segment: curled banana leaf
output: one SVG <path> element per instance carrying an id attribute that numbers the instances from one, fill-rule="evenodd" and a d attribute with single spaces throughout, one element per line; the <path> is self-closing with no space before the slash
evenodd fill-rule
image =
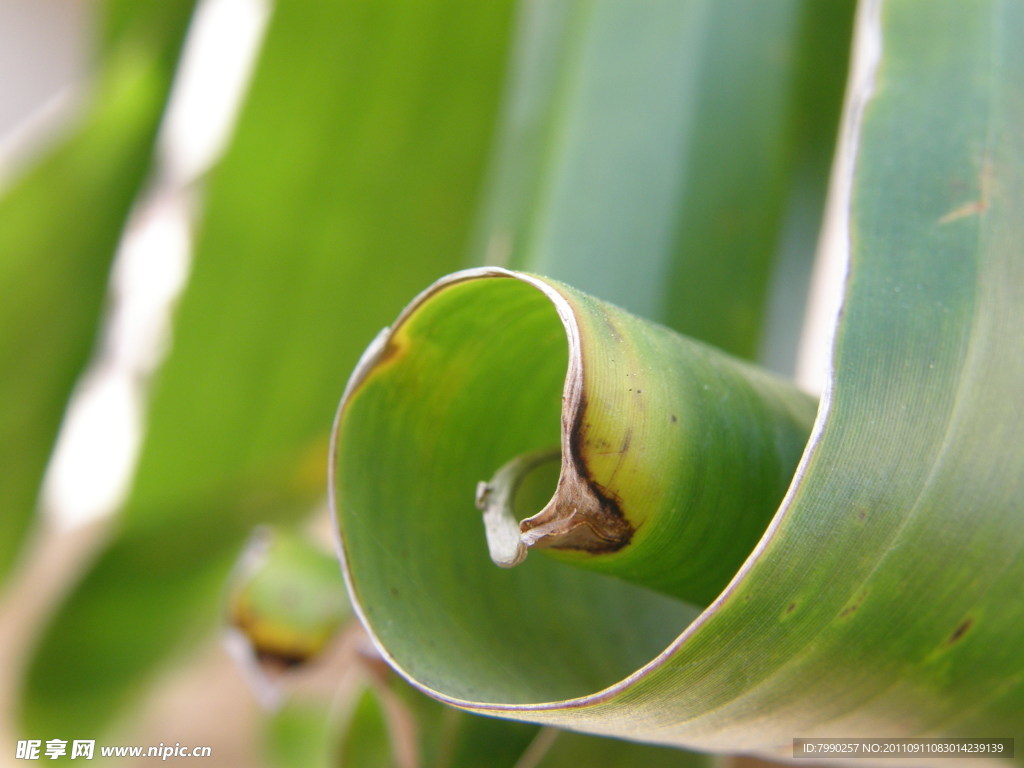
<path id="1" fill-rule="evenodd" d="M 609 685 L 652 657 L 723 589 L 757 542 L 786 491 L 811 427 L 817 403 L 791 385 L 722 353 L 550 280 L 493 268 L 465 271 L 446 278 L 421 295 L 367 352 L 350 382 L 337 422 L 334 484 L 353 599 L 389 656 L 414 679 L 448 696 L 520 703 L 580 696 Z M 494 561 L 505 546 L 511 571 L 495 568 L 488 558 L 488 543 Z M 495 542 L 501 524 L 518 530 L 503 542 Z M 563 658 L 557 647 L 571 637 L 572 659 Z M 521 556 L 530 548 L 544 549 L 553 558 Z M 518 522 L 515 510 L 525 507 L 538 513 Z M 486 511 L 483 522 L 474 509 L 474 492 Z M 490 484 L 477 482 L 505 465 Z"/>
<path id="2" fill-rule="evenodd" d="M 785 754 L 799 737 L 906 736 L 1019 737 L 1024 731 L 1024 617 L 1018 590 L 1024 581 L 1024 449 L 1019 438 L 1024 361 L 1015 329 L 1024 321 L 1024 282 L 1018 254 L 1024 197 L 1019 86 L 1024 80 L 1024 55 L 1012 40 L 1024 27 L 1024 10 L 1012 3 L 865 4 L 858 46 L 870 76 L 852 92 L 836 186 L 847 273 L 829 377 L 816 421 L 803 445 L 814 404 L 787 385 L 546 280 L 489 271 L 449 277 L 419 298 L 369 349 L 349 384 L 338 415 L 333 445 L 332 486 L 345 568 L 353 603 L 389 661 L 423 691 L 465 709 L 607 735 L 708 750 Z M 472 498 L 481 479 L 479 499 L 490 521 L 486 528 Z M 487 529 L 498 560 L 514 568 L 496 568 L 489 555 Z M 531 459 L 555 448 L 560 462 Z"/>

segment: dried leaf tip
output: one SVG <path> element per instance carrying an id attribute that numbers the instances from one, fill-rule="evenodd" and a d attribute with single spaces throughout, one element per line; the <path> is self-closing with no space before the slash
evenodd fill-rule
<path id="1" fill-rule="evenodd" d="M 511 507 L 506 498 L 507 494 L 490 483 L 480 482 L 477 487 L 476 502 L 477 508 L 483 511 L 483 519 L 490 556 L 493 562 L 500 567 L 509 568 L 516 566 L 526 558 L 527 548 L 520 539 L 519 525 L 511 511 Z"/>
<path id="2" fill-rule="evenodd" d="M 515 497 L 525 477 L 541 465 L 560 460 L 560 452 L 556 449 L 544 449 L 515 457 L 499 469 L 490 481 L 478 483 L 476 491 L 476 505 L 483 513 L 484 528 L 491 559 L 498 566 L 508 568 L 516 566 L 525 559 L 529 547 L 521 535 L 520 524 L 515 514 Z"/>
<path id="3" fill-rule="evenodd" d="M 519 522 L 515 513 L 516 494 L 526 476 L 541 465 L 560 460 L 560 453 L 556 448 L 521 455 L 502 466 L 490 481 L 478 483 L 475 504 L 483 513 L 485 532 L 492 561 L 501 567 L 510 568 L 522 562 L 531 548 L 574 550 L 596 554 L 617 551 L 630 542 L 633 531 L 614 502 L 597 491 L 587 480 L 571 470 L 563 473 L 554 496 L 540 512 Z"/>
<path id="4" fill-rule="evenodd" d="M 592 484 L 574 472 L 570 472 L 560 480 L 558 491 L 541 512 L 520 522 L 521 540 L 529 547 L 584 551 L 594 554 L 614 552 L 628 544 L 633 534 L 632 526 L 626 521 L 615 503 L 595 489 Z"/>

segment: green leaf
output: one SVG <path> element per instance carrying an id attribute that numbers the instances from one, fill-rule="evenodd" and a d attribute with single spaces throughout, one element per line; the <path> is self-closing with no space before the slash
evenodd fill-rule
<path id="1" fill-rule="evenodd" d="M 545 730 L 551 740 L 541 759 L 536 764 L 537 768 L 577 768 L 581 765 L 605 768 L 633 768 L 641 765 L 647 768 L 694 768 L 717 764 L 709 755 L 617 740 L 598 738 L 569 731 Z"/>
<path id="2" fill-rule="evenodd" d="M 132 203 L 149 172 L 157 128 L 193 2 L 154 4 L 125 17 L 121 36 L 105 45 L 105 54 L 96 71 L 95 93 L 78 127 L 31 168 L 0 199 L 0 295 L 0 398 L 6 404 L 0 413 L 0 454 L 5 468 L 0 493 L 0 579 L 10 569 L 33 520 L 39 488 L 68 399 L 94 345 L 105 296 L 109 269 Z M 108 3 L 100 10 L 112 15 L 116 4 Z"/>
<path id="3" fill-rule="evenodd" d="M 391 729 L 394 734 L 394 715 L 397 701 L 412 720 L 419 749 L 419 764 L 427 768 L 520 768 L 525 765 L 546 768 L 585 765 L 597 768 L 631 768 L 638 765 L 657 767 L 709 766 L 713 760 L 710 756 L 651 746 L 538 727 L 527 724 L 469 714 L 443 705 L 394 678 L 384 693 L 394 695 L 391 702 Z"/>
<path id="4" fill-rule="evenodd" d="M 116 536 L 64 602 L 44 634 L 29 668 L 23 702 L 24 718 L 35 730 L 97 732 L 142 688 L 158 664 L 218 626 L 222 585 L 252 524 L 305 516 L 322 495 L 327 433 L 340 382 L 368 337 L 424 282 L 458 265 L 469 231 L 493 120 L 510 16 L 509 3 L 378 2 L 277 5 L 232 146 L 210 177 L 191 279 L 175 316 L 173 348 L 156 383 L 138 472 Z"/>
<path id="5" fill-rule="evenodd" d="M 360 693 L 348 718 L 339 750 L 338 764 L 355 768 L 404 768 L 409 765 L 427 768 L 516 768 L 540 729 L 535 726 L 467 714 L 444 706 L 409 687 L 395 676 L 385 681 L 380 680 Z"/>
<path id="6" fill-rule="evenodd" d="M 533 725 L 474 715 L 445 706 L 407 685 L 398 676 L 392 676 L 388 690 L 401 703 L 413 722 L 420 765 L 433 768 L 517 768 L 533 745 L 541 729 Z"/>
<path id="7" fill-rule="evenodd" d="M 367 687 L 358 698 L 340 747 L 338 764 L 344 768 L 354 768 L 365 766 L 369 768 L 389 768 L 398 764 L 394 758 L 386 711 L 383 703 L 373 688 Z"/>
<path id="8" fill-rule="evenodd" d="M 277 768 L 324 768 L 337 764 L 334 758 L 338 736 L 332 715 L 325 706 L 304 702 L 288 702 L 268 719 L 265 732 L 266 744 L 265 756 L 268 764 Z"/>
<path id="9" fill-rule="evenodd" d="M 765 329 L 764 317 L 772 292 L 785 294 L 779 303 L 803 306 L 844 81 L 852 2 L 730 0 L 682 2 L 667 0 L 631 4 L 608 0 L 580 0 L 576 2 L 524 4 L 503 121 L 503 130 L 475 251 L 487 262 L 545 274 L 741 356 L 752 357 L 776 336 L 799 329 L 799 316 Z M 776 263 L 797 278 L 783 292 L 771 280 Z"/>
<path id="10" fill-rule="evenodd" d="M 790 754 L 793 737 L 1019 736 L 1024 722 L 1024 619 L 1018 592 L 1024 580 L 1024 448 L 1018 434 L 1024 362 L 1014 330 L 1024 322 L 1024 275 L 1018 253 L 1024 210 L 1024 106 L 1018 96 L 1024 77 L 1024 5 L 997 1 L 903 1 L 865 5 L 857 51 L 873 76 L 852 89 L 839 180 L 853 195 L 839 210 L 849 252 L 842 312 L 837 321 L 832 363 L 818 422 L 783 504 L 728 586 L 694 621 L 683 605 L 546 559 L 530 558 L 521 569 L 495 572 L 484 554 L 482 527 L 464 500 L 472 477 L 509 457 L 557 442 L 560 382 L 545 366 L 544 328 L 506 303 L 489 320 L 513 326 L 486 373 L 456 357 L 440 379 L 429 364 L 445 355 L 411 332 L 407 316 L 376 342 L 351 381 L 338 421 L 337 507 L 353 596 L 395 666 L 437 697 L 475 711 L 626 738 L 705 749 Z M 375 381 L 415 370 L 389 404 L 374 401 Z M 418 395 L 435 418 L 427 425 L 402 423 L 402 402 Z M 444 322 L 480 324 L 480 306 L 448 301 Z M 404 472 L 366 481 L 359 454 Z M 467 336 L 461 346 L 486 350 L 495 337 Z M 700 547 L 700 540 L 679 541 L 680 568 L 687 548 Z M 387 496 L 401 514 L 376 502 Z M 414 643 L 400 625 L 415 626 Z M 654 473 L 635 482 L 657 484 Z"/>

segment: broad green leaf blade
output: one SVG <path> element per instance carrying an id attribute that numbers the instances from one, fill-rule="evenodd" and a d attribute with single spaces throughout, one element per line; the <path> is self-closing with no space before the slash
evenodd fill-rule
<path id="1" fill-rule="evenodd" d="M 373 688 L 367 687 L 357 701 L 340 746 L 337 764 L 345 768 L 355 768 L 365 766 L 369 768 L 389 768 L 398 764 L 394 757 L 391 737 L 384 704 Z"/>
<path id="2" fill-rule="evenodd" d="M 803 305 L 845 76 L 852 3 L 797 0 L 765 3 L 750 0 L 624 3 L 617 0 L 583 0 L 571 3 L 524 3 L 492 181 L 474 254 L 486 261 L 553 276 L 597 296 L 743 356 L 754 357 L 762 344 L 783 345 L 763 338 L 765 309 L 773 291 L 784 293 L 789 304 Z M 797 276 L 791 291 L 772 286 L 775 262 Z M 799 328 L 799 318 L 777 319 L 774 335 Z"/>
<path id="3" fill-rule="evenodd" d="M 97 66 L 95 92 L 79 127 L 24 175 L 0 200 L 0 296 L 0 398 L 6 404 L 0 412 L 0 452 L 4 467 L 0 495 L 0 578 L 10 569 L 33 518 L 39 487 L 70 393 L 93 348 L 102 311 L 109 269 L 133 200 L 149 172 L 153 142 L 193 2 L 154 5 L 125 15 L 121 36 L 107 44 Z M 110 15 L 117 7 L 110 2 L 97 10 Z"/>
<path id="4" fill-rule="evenodd" d="M 1018 252 L 1024 211 L 1024 154 L 1020 92 L 1024 79 L 1024 6 L 1008 2 L 903 1 L 865 5 L 858 44 L 864 63 L 881 46 L 869 89 L 853 91 L 843 149 L 852 158 L 852 204 L 842 211 L 850 250 L 843 308 L 836 328 L 831 375 L 815 430 L 783 504 L 730 584 L 695 621 L 639 592 L 542 559 L 534 582 L 507 572 L 489 573 L 478 520 L 461 506 L 466 490 L 443 481 L 502 455 L 535 449 L 545 411 L 533 401 L 556 386 L 535 362 L 543 348 L 510 333 L 508 380 L 537 371 L 530 385 L 484 392 L 470 369 L 454 370 L 439 384 L 424 370 L 415 388 L 431 390 L 447 418 L 408 432 L 392 417 L 350 423 L 344 404 L 339 419 L 338 512 L 347 554 L 366 543 L 353 537 L 352 517 L 364 516 L 363 530 L 392 525 L 380 507 L 365 503 L 397 481 L 415 502 L 400 522 L 405 543 L 360 576 L 349 556 L 349 583 L 375 631 L 400 614 L 417 617 L 416 645 L 386 631 L 377 636 L 394 663 L 433 695 L 472 710 L 627 738 L 713 750 L 790 754 L 793 737 L 911 736 L 1020 737 L 1024 726 L 1024 616 L 1018 590 L 1024 581 L 1024 449 L 1018 434 L 1024 358 L 1014 331 L 1024 320 L 1024 274 Z M 358 448 L 345 444 L 345 431 L 355 428 L 395 451 L 386 458 L 412 467 L 401 479 L 383 476 L 355 491 L 345 463 Z M 395 368 L 415 361 L 400 328 L 391 345 L 379 339 L 363 363 Z M 367 380 L 355 377 L 345 402 L 358 403 Z M 522 405 L 536 420 L 494 419 Z M 444 537 L 431 530 L 444 521 Z"/>
<path id="5" fill-rule="evenodd" d="M 336 720 L 324 705 L 305 702 L 289 702 L 284 705 L 268 719 L 265 732 L 266 746 L 264 755 L 268 765 L 277 768 L 326 768 L 337 764 L 335 757 L 338 738 Z"/>
<path id="6" fill-rule="evenodd" d="M 341 381 L 368 337 L 383 325 L 413 290 L 458 264 L 467 242 L 493 121 L 510 17 L 508 2 L 465 5 L 454 0 L 397 3 L 381 0 L 372 3 L 278 4 L 233 143 L 209 181 L 191 280 L 177 309 L 172 350 L 155 385 L 140 465 L 118 534 L 54 617 L 31 664 L 24 694 L 24 718 L 38 730 L 98 732 L 141 687 L 159 663 L 219 624 L 223 583 L 252 524 L 305 515 L 323 494 L 327 434 Z"/>

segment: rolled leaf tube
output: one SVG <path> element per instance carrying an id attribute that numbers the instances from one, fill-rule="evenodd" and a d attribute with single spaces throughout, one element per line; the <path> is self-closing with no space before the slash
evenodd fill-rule
<path id="1" fill-rule="evenodd" d="M 367 352 L 350 381 L 336 423 L 332 483 L 350 587 L 372 631 L 403 668 L 431 662 L 419 646 L 448 643 L 447 615 L 466 615 L 464 582 L 474 583 L 480 614 L 460 658 L 522 656 L 552 632 L 581 631 L 593 646 L 573 671 L 551 671 L 578 695 L 574 675 L 606 683 L 622 652 L 609 652 L 617 634 L 649 632 L 649 639 L 628 644 L 650 654 L 677 632 L 688 605 L 707 605 L 725 586 L 761 536 L 791 480 L 815 415 L 816 401 L 789 384 L 737 360 L 551 280 L 495 269 L 465 271 L 441 280 L 415 300 Z M 515 457 L 539 452 L 560 445 L 561 470 L 541 511 L 522 522 L 524 545 L 546 549 L 557 559 L 630 582 L 613 588 L 639 623 L 623 627 L 615 605 L 593 591 L 610 587 L 591 576 L 535 556 L 508 574 L 488 562 L 483 526 L 473 505 L 473 488 Z M 576 615 L 566 617 L 554 597 L 564 589 Z M 501 652 L 511 636 L 525 643 Z"/>

